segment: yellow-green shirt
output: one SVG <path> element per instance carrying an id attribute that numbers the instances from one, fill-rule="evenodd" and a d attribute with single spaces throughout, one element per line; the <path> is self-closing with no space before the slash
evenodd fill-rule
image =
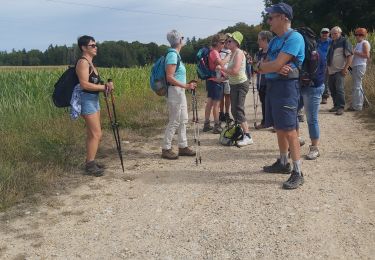
<path id="1" fill-rule="evenodd" d="M 246 68 L 246 59 L 244 54 L 242 50 L 241 49 L 237 49 L 233 54 L 231 57 L 231 58 L 228 63 L 228 69 L 232 69 L 234 66 L 235 57 L 238 55 L 241 55 L 242 57 L 242 63 L 238 74 L 236 75 L 228 75 L 230 85 L 240 84 L 247 81 Z"/>

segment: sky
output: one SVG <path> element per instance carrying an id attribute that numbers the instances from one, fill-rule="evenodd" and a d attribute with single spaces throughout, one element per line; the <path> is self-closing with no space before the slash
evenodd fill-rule
<path id="1" fill-rule="evenodd" d="M 130 42 L 137 41 L 144 43 L 154 42 L 158 44 L 167 44 L 166 35 L 170 30 L 175 29 L 179 31 L 186 37 L 204 38 L 239 22 L 255 25 L 261 23 L 261 12 L 265 9 L 263 0 L 181 0 L 63 0 L 0 0 L 0 51 L 20 50 L 24 48 L 28 51 L 32 49 L 46 50 L 50 44 L 55 45 L 65 45 L 70 46 L 77 41 L 78 37 L 86 34 L 94 37 L 97 42 L 122 40 Z"/>

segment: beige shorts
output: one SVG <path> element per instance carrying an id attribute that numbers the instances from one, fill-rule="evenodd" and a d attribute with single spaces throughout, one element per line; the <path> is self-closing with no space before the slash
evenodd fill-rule
<path id="1" fill-rule="evenodd" d="M 223 85 L 224 95 L 229 95 L 230 93 L 230 88 L 229 81 L 225 81 L 227 82 L 223 82 Z"/>

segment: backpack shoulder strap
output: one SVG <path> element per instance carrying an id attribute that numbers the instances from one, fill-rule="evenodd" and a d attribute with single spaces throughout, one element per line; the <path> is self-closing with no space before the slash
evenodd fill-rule
<path id="1" fill-rule="evenodd" d="M 88 59 L 82 56 L 83 57 L 80 57 L 77 61 L 75 66 L 76 66 L 79 60 L 83 59 L 87 61 L 89 65 L 89 73 L 90 75 L 93 70 L 93 66 L 92 65 L 88 60 Z"/>

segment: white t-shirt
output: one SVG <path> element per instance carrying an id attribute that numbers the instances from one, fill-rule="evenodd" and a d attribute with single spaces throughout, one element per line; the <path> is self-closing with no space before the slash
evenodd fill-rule
<path id="1" fill-rule="evenodd" d="M 354 55 L 352 63 L 352 67 L 362 65 L 366 65 L 367 63 L 367 58 L 364 58 L 354 54 Z M 363 50 L 363 45 L 366 44 L 368 45 L 369 49 L 371 48 L 369 42 L 366 40 L 362 40 L 361 42 L 357 43 L 355 47 L 354 52 L 362 52 Z"/>

